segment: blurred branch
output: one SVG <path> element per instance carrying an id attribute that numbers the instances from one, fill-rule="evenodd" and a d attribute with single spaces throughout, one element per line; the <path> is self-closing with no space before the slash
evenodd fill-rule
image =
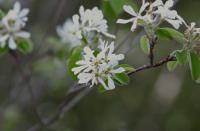
<path id="1" fill-rule="evenodd" d="M 32 55 L 30 59 L 34 59 L 32 58 L 37 57 L 38 54 L 39 56 L 39 52 L 42 47 L 44 44 L 48 34 L 52 28 L 50 27 L 53 27 L 57 22 L 60 18 L 61 16 L 61 14 L 65 5 L 66 0 L 61 0 L 61 1 L 57 3 L 59 3 L 58 10 L 56 13 L 52 23 L 49 22 L 49 23 L 45 32 L 44 33 L 44 34 L 39 42 L 40 43 L 34 54 Z M 34 55 L 35 54 L 37 55 Z"/>
<path id="2" fill-rule="evenodd" d="M 128 32 L 117 46 L 116 45 L 115 52 L 119 50 L 123 44 L 124 43 L 125 43 L 132 34 L 132 32 L 129 32 L 129 34 Z"/>
<path id="3" fill-rule="evenodd" d="M 18 54 L 16 54 L 18 53 L 12 50 L 10 50 L 10 54 L 14 59 L 16 63 L 17 67 L 18 68 L 23 80 L 24 80 L 26 85 L 27 85 L 30 95 L 30 97 L 33 103 L 34 111 L 34 112 L 41 125 L 44 125 L 42 120 L 37 110 L 37 107 L 35 106 L 36 102 L 34 92 L 33 94 L 33 90 L 31 84 L 31 79 L 32 73 L 28 74 L 28 75 L 24 73 L 22 68 L 20 64 L 21 62 Z"/>
<path id="4" fill-rule="evenodd" d="M 63 118 L 64 114 L 67 112 L 77 104 L 81 99 L 83 97 L 88 94 L 91 90 L 92 89 L 88 87 L 90 86 L 86 86 L 83 88 L 79 88 L 78 93 L 75 97 L 68 102 L 66 98 L 65 100 L 66 96 L 63 101 L 60 105 L 57 111 L 54 115 L 50 117 L 45 120 L 44 119 L 45 126 L 51 125 L 52 124 L 58 120 L 62 118 Z M 41 123 L 37 123 L 39 124 L 36 124 L 26 131 L 37 131 L 41 130 L 42 126 Z"/>

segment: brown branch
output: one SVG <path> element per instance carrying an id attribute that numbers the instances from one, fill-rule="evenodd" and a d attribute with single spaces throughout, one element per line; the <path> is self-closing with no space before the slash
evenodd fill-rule
<path id="1" fill-rule="evenodd" d="M 78 92 L 77 95 L 68 102 L 67 99 L 64 99 L 62 103 L 59 106 L 57 111 L 54 115 L 50 117 L 45 120 L 44 119 L 45 126 L 51 125 L 52 124 L 59 119 L 63 118 L 64 114 L 67 112 L 77 104 L 81 99 L 83 97 L 88 94 L 91 90 L 92 89 L 88 87 L 90 86 L 86 86 L 82 88 L 78 88 L 80 89 L 75 91 Z M 41 123 L 38 123 L 36 124 L 26 131 L 38 131 L 42 129 L 42 127 Z"/>
<path id="2" fill-rule="evenodd" d="M 14 59 L 16 63 L 16 65 L 21 75 L 23 80 L 24 80 L 26 85 L 27 85 L 29 93 L 30 93 L 30 98 L 31 96 L 32 102 L 34 103 L 34 107 L 36 103 L 35 99 L 35 95 L 34 95 L 32 87 L 30 81 L 31 83 L 31 75 L 32 74 L 28 75 L 25 73 L 24 72 L 20 64 L 21 62 L 19 56 L 16 51 L 10 50 L 9 52 L 10 54 Z M 42 120 L 40 116 L 36 107 L 33 108 L 34 112 L 35 115 L 39 121 L 42 127 L 44 125 Z"/>
<path id="3" fill-rule="evenodd" d="M 64 0 L 60 0 L 62 1 L 58 2 L 58 7 L 55 7 L 58 9 L 53 20 L 52 20 L 53 22 L 51 23 L 50 21 L 49 24 L 47 26 L 46 30 L 45 30 L 43 35 L 41 39 L 40 39 L 38 43 L 40 43 L 39 45 L 35 50 L 34 55 L 33 53 L 30 57 L 30 61 L 31 60 L 38 56 L 39 54 L 40 49 L 43 47 L 48 34 L 51 30 L 53 26 L 57 23 L 61 16 L 61 14 L 63 10 L 64 6 L 65 8 L 65 3 L 66 1 Z"/>
<path id="4" fill-rule="evenodd" d="M 127 74 L 129 75 L 129 76 L 133 74 L 147 69 L 154 68 L 161 66 L 171 61 L 175 61 L 177 59 L 173 56 L 169 56 L 161 60 L 157 63 L 152 65 L 151 64 L 149 65 L 145 65 L 140 67 L 133 71 Z"/>
<path id="5" fill-rule="evenodd" d="M 150 65 L 153 65 L 154 63 L 154 48 L 156 44 L 157 38 L 152 38 L 150 44 L 150 52 L 149 57 L 150 61 Z"/>

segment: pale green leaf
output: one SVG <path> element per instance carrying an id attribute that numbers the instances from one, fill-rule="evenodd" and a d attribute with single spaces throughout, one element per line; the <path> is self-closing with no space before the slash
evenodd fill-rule
<path id="1" fill-rule="evenodd" d="M 20 52 L 24 54 L 28 54 L 32 52 L 33 48 L 33 44 L 30 40 L 26 39 L 21 39 L 17 41 L 18 48 Z"/>
<path id="2" fill-rule="evenodd" d="M 7 47 L 3 48 L 0 48 L 0 56 L 4 55 L 5 54 L 9 51 Z"/>
<path id="3" fill-rule="evenodd" d="M 69 74 L 72 78 L 72 79 L 77 80 L 77 76 L 75 75 L 74 74 L 72 70 L 72 68 L 76 67 L 76 65 L 77 67 L 76 62 L 80 60 L 82 56 L 81 57 L 82 48 L 80 47 L 76 47 L 76 49 L 75 47 L 71 53 L 71 56 L 69 58 L 67 62 L 67 67 Z"/>
<path id="4" fill-rule="evenodd" d="M 127 64 L 122 64 L 115 67 L 117 68 L 121 67 L 127 72 L 131 72 L 135 71 L 135 68 Z"/>
<path id="5" fill-rule="evenodd" d="M 176 40 L 178 42 L 182 43 L 184 40 L 184 35 L 180 32 L 171 28 L 165 27 L 167 28 L 158 28 L 155 33 L 156 33 L 157 37 L 163 39 Z"/>
<path id="6" fill-rule="evenodd" d="M 178 60 L 179 64 L 186 64 L 188 62 L 187 55 L 187 51 L 177 51 L 176 54 L 177 62 Z"/>
<path id="7" fill-rule="evenodd" d="M 190 52 L 192 53 L 188 53 L 188 57 L 191 73 L 192 77 L 194 80 L 198 80 L 200 77 L 200 61 L 199 56 L 194 52 Z"/>
<path id="8" fill-rule="evenodd" d="M 176 68 L 178 64 L 178 62 L 176 61 L 171 61 L 167 63 L 167 67 L 170 72 L 174 71 Z"/>
<path id="9" fill-rule="evenodd" d="M 140 40 L 140 47 L 145 54 L 149 54 L 150 52 L 150 43 L 148 38 L 146 37 L 148 36 L 143 36 Z"/>
<path id="10" fill-rule="evenodd" d="M 114 80 L 116 80 L 118 84 L 125 85 L 127 85 L 129 82 L 129 76 L 127 74 L 123 73 L 118 73 L 120 74 L 116 74 L 113 76 Z"/>

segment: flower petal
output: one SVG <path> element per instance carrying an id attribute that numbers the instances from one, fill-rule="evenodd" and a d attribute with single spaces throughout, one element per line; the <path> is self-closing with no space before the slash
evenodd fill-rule
<path id="1" fill-rule="evenodd" d="M 172 0 L 168 0 L 167 2 L 166 0 L 165 7 L 169 9 L 169 8 L 173 7 L 174 3 L 174 1 Z"/>
<path id="2" fill-rule="evenodd" d="M 15 50 L 17 47 L 16 43 L 13 37 L 10 37 L 8 42 L 9 44 L 9 48 L 13 50 Z"/>
<path id="3" fill-rule="evenodd" d="M 180 20 L 175 20 L 169 19 L 165 19 L 166 21 L 172 25 L 175 29 L 179 29 L 179 28 L 182 23 Z"/>
<path id="4" fill-rule="evenodd" d="M 115 89 L 115 85 L 113 79 L 112 81 L 111 77 L 108 77 L 108 90 L 112 90 Z"/>
<path id="5" fill-rule="evenodd" d="M 149 2 L 145 2 L 145 0 L 142 0 L 142 5 L 139 11 L 140 16 L 143 11 L 144 13 L 144 11 L 147 7 L 148 5 L 149 7 Z"/>
<path id="6" fill-rule="evenodd" d="M 116 74 L 125 72 L 125 69 L 121 67 L 117 69 L 111 71 L 111 73 Z"/>
<path id="7" fill-rule="evenodd" d="M 126 19 L 128 20 L 122 19 L 118 19 L 116 23 L 121 24 L 126 24 L 134 21 L 134 18 L 130 18 L 132 19 Z"/>
<path id="8" fill-rule="evenodd" d="M 134 19 L 131 29 L 131 31 L 134 32 L 137 26 L 137 21 L 139 19 L 136 19 L 135 21 Z"/>
<path id="9" fill-rule="evenodd" d="M 130 5 L 124 5 L 123 8 L 125 11 L 126 12 L 131 15 L 133 16 L 137 16 L 137 14 L 134 10 Z"/>
<path id="10" fill-rule="evenodd" d="M 29 32 L 25 32 L 24 31 L 16 33 L 17 38 L 18 37 L 25 38 L 30 38 L 30 33 Z"/>

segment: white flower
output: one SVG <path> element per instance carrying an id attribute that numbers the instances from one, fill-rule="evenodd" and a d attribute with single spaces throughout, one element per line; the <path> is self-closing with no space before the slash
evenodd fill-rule
<path id="1" fill-rule="evenodd" d="M 134 32 L 138 24 L 138 20 L 144 20 L 145 22 L 146 16 L 144 15 L 142 15 L 145 10 L 149 5 L 149 3 L 147 2 L 144 1 L 146 0 L 142 0 L 142 5 L 138 13 L 134 12 L 136 11 L 131 7 L 132 6 L 126 5 L 123 7 L 125 11 L 126 12 L 132 16 L 134 17 L 127 20 L 122 19 L 118 19 L 117 23 L 124 24 L 131 23 L 129 22 L 133 23 L 132 28 L 131 26 L 131 31 L 132 31 Z"/>
<path id="2" fill-rule="evenodd" d="M 22 9 L 21 11 L 21 7 L 19 3 L 18 2 L 14 5 L 14 9 L 10 10 L 7 15 L 3 17 L 0 23 L 0 45 L 3 49 L 5 47 L 8 42 L 8 47 L 13 50 L 15 50 L 17 47 L 16 41 L 21 38 L 22 39 L 26 39 L 30 37 L 30 33 L 21 30 L 26 24 L 27 19 L 27 15 L 29 11 L 28 9 Z"/>
<path id="3" fill-rule="evenodd" d="M 113 38 L 114 40 L 115 36 L 113 35 L 108 33 L 108 27 L 107 22 L 104 18 L 102 11 L 95 7 L 92 9 L 86 9 L 86 11 L 82 5 L 79 10 L 79 15 L 75 14 L 72 19 L 74 20 L 70 21 L 72 20 L 67 20 L 63 26 L 64 27 L 58 27 L 57 30 L 58 35 L 60 36 L 63 42 L 69 42 L 76 45 L 79 44 L 81 44 L 81 41 L 83 37 L 82 35 L 84 35 L 84 37 L 87 37 L 87 40 L 90 41 L 90 39 L 94 39 L 95 35 L 95 33 L 98 33 L 107 37 Z"/>
<path id="4" fill-rule="evenodd" d="M 100 48 L 100 52 L 96 55 L 94 55 L 94 50 L 92 50 L 88 47 L 85 47 L 83 53 L 83 60 L 81 60 L 76 63 L 79 66 L 72 69 L 72 70 L 76 76 L 78 73 L 78 79 L 79 79 L 78 83 L 81 84 L 90 84 L 90 88 L 91 87 L 98 84 L 102 84 L 106 90 L 111 90 L 115 88 L 114 82 L 112 79 L 113 75 L 124 72 L 125 70 L 122 68 L 114 68 L 120 63 L 118 62 L 124 59 L 124 55 L 121 54 L 117 55 L 113 53 L 114 49 L 114 42 L 112 42 L 109 46 L 107 42 L 102 42 Z"/>
<path id="5" fill-rule="evenodd" d="M 0 47 L 3 48 L 6 46 L 6 45 L 8 41 L 8 47 L 13 50 L 15 50 L 17 48 L 17 44 L 16 40 L 22 38 L 20 39 L 25 39 L 30 38 L 30 33 L 23 31 L 18 31 L 11 33 L 8 32 L 4 34 L 0 34 Z"/>
<path id="6" fill-rule="evenodd" d="M 179 28 L 181 24 L 185 23 L 185 21 L 178 15 L 177 11 L 173 10 L 171 10 L 172 6 L 173 8 L 174 2 L 173 0 L 167 0 L 165 3 L 165 5 L 161 0 L 157 0 L 159 1 L 156 1 L 155 6 L 157 9 L 158 10 L 154 11 L 154 14 L 162 16 L 161 17 L 161 19 L 163 19 L 167 21 L 169 23 L 176 29 L 178 29 Z"/>
<path id="7" fill-rule="evenodd" d="M 188 30 L 192 32 L 193 33 L 195 34 L 193 35 L 200 35 L 200 28 L 196 28 L 196 26 L 195 28 L 196 24 L 197 23 L 193 22 L 189 25 L 187 25 Z"/>
<path id="8" fill-rule="evenodd" d="M 90 10 L 91 9 L 86 9 L 86 11 L 82 5 L 79 10 L 80 18 L 80 19 L 82 23 L 83 30 L 85 30 L 87 32 L 95 31 L 102 34 L 106 36 L 114 39 L 115 37 L 115 36 L 108 33 L 108 28 L 107 21 L 108 20 L 104 19 L 104 16 L 101 10 L 100 10 L 96 7 L 94 7 L 94 8 Z"/>
<path id="9" fill-rule="evenodd" d="M 8 29 L 10 28 L 14 29 L 12 28 L 21 28 L 25 26 L 28 19 L 27 16 L 29 12 L 29 9 L 21 9 L 21 6 L 19 2 L 17 2 L 14 4 L 14 8 L 8 12 L 8 14 L 3 18 L 2 22 Z"/>
<path id="10" fill-rule="evenodd" d="M 154 2 L 150 4 L 150 9 L 153 10 L 153 8 L 160 6 L 164 5 L 163 4 L 162 0 L 155 0 Z"/>
<path id="11" fill-rule="evenodd" d="M 78 15 L 74 15 L 72 21 L 71 20 L 67 20 L 61 28 L 61 26 L 57 27 L 57 32 L 60 37 L 62 41 L 62 42 L 67 43 L 69 42 L 72 46 L 80 45 L 81 43 L 82 36 L 80 28 L 79 17 Z"/>

